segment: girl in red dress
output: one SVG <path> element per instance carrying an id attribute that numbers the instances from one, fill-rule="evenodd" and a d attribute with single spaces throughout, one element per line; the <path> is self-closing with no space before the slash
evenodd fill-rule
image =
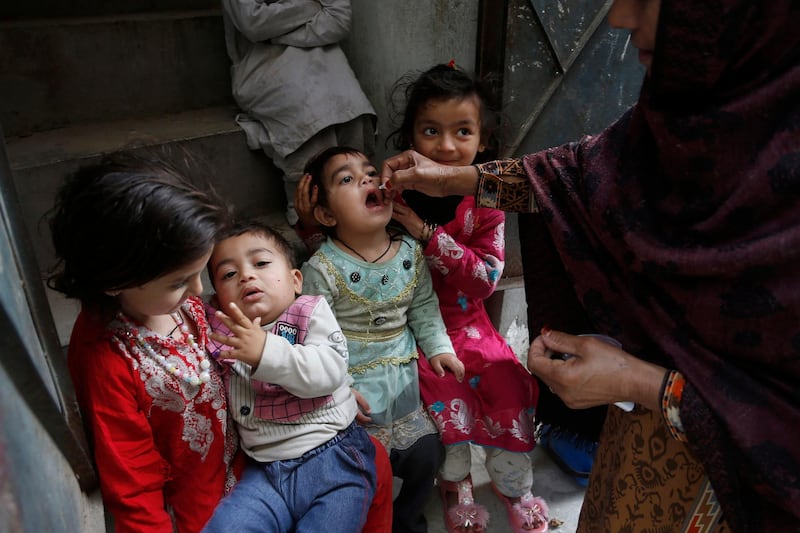
<path id="1" fill-rule="evenodd" d="M 208 328 L 201 299 L 202 284 L 200 278 L 226 216 L 226 209 L 211 195 L 190 182 L 181 171 L 164 161 L 125 156 L 77 171 L 60 189 L 50 223 L 59 266 L 50 280 L 51 287 L 81 302 L 82 308 L 71 335 L 68 364 L 96 462 L 104 504 L 113 516 L 116 532 L 199 532 L 222 496 L 236 481 L 231 467 L 237 448 L 234 430 L 229 426 L 224 386 L 205 350 Z"/>

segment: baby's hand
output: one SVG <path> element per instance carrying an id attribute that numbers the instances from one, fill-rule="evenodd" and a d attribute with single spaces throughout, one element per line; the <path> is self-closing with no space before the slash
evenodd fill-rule
<path id="1" fill-rule="evenodd" d="M 458 382 L 462 381 L 465 374 L 465 368 L 462 362 L 458 359 L 456 355 L 451 353 L 443 353 L 432 356 L 429 360 L 431 366 L 435 373 L 440 377 L 445 377 L 445 369 L 450 370 L 456 378 Z"/>
<path id="2" fill-rule="evenodd" d="M 360 392 L 354 388 L 350 388 L 356 400 L 359 409 L 356 415 L 356 420 L 359 424 L 363 425 L 371 422 L 372 419 L 368 416 L 367 416 L 371 411 L 370 405 Z"/>
<path id="3" fill-rule="evenodd" d="M 224 352 L 226 357 L 240 360 L 250 365 L 255 369 L 259 364 L 266 341 L 266 334 L 260 327 L 261 318 L 257 317 L 251 322 L 232 301 L 229 305 L 230 317 L 218 309 L 216 315 L 231 330 L 231 335 L 224 335 L 214 332 L 210 333 L 211 339 L 234 348 Z"/>

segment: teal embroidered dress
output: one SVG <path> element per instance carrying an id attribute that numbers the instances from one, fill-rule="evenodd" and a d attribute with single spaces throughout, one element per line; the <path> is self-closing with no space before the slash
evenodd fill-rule
<path id="1" fill-rule="evenodd" d="M 436 429 L 421 405 L 417 359 L 422 353 L 431 356 L 441 353 L 455 353 L 440 314 L 438 300 L 432 286 L 431 277 L 420 248 L 414 239 L 403 235 L 398 253 L 388 261 L 378 264 L 363 261 L 349 255 L 328 239 L 302 268 L 304 279 L 303 293 L 322 295 L 328 300 L 347 339 L 350 356 L 349 372 L 354 386 L 370 404 L 372 423 L 365 428 L 389 449 L 406 449 L 424 435 L 437 433 Z"/>

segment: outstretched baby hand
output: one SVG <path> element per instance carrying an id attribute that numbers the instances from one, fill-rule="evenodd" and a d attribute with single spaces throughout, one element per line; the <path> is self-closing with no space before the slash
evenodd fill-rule
<path id="1" fill-rule="evenodd" d="M 242 312 L 232 301 L 228 306 L 230 317 L 218 309 L 215 314 L 231 331 L 231 335 L 224 335 L 214 332 L 210 333 L 210 338 L 233 348 L 234 349 L 225 352 L 226 357 L 240 360 L 250 365 L 254 368 L 259 364 L 266 341 L 266 334 L 260 327 L 261 318 L 257 317 L 252 321 L 246 316 Z"/>
<path id="2" fill-rule="evenodd" d="M 465 368 L 462 362 L 458 359 L 456 355 L 451 353 L 443 353 L 432 356 L 429 361 L 432 368 L 439 377 L 445 377 L 445 369 L 450 370 L 456 378 L 458 382 L 462 381 L 465 374 Z"/>
<path id="3" fill-rule="evenodd" d="M 356 415 L 356 421 L 361 425 L 365 424 L 370 423 L 372 419 L 368 415 L 371 411 L 370 405 L 360 392 L 354 388 L 350 388 L 356 400 L 359 409 Z"/>

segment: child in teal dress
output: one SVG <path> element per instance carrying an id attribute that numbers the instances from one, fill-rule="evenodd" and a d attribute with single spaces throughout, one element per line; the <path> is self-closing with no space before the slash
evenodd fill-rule
<path id="1" fill-rule="evenodd" d="M 304 293 L 322 295 L 328 300 L 347 340 L 350 357 L 349 371 L 362 412 L 357 419 L 387 447 L 395 476 L 404 481 L 394 504 L 393 532 L 426 532 L 427 528 L 423 512 L 443 457 L 443 450 L 436 428 L 421 404 L 417 359 L 425 356 L 439 376 L 450 370 L 461 380 L 465 368 L 455 355 L 439 311 L 438 300 L 433 290 L 430 274 L 418 242 L 409 236 L 389 233 L 386 227 L 392 216 L 392 205 L 384 200 L 375 168 L 360 151 L 344 147 L 335 147 L 324 151 L 309 162 L 306 169 L 318 191 L 315 219 L 328 231 L 328 238 L 302 268 Z"/>

